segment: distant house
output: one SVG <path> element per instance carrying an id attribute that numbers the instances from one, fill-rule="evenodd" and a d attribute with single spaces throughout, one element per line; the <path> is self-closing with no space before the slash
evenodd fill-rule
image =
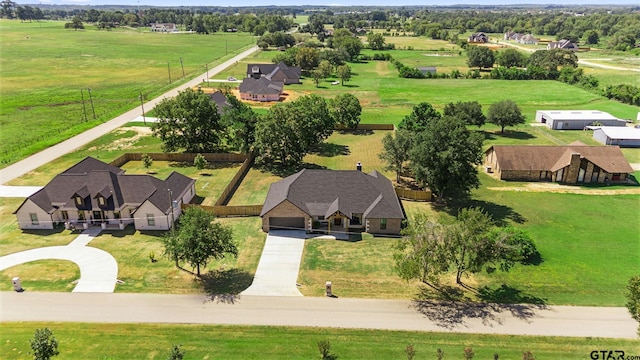
<path id="1" fill-rule="evenodd" d="M 513 41 L 514 41 L 521 44 L 537 44 L 539 40 L 532 35 L 531 34 L 527 34 L 517 33 L 512 31 L 508 31 L 504 33 L 504 40 Z"/>
<path id="2" fill-rule="evenodd" d="M 523 35 L 519 40 L 516 41 L 519 42 L 521 44 L 538 44 L 539 40 L 540 39 L 535 38 L 532 34 L 525 34 L 527 35 Z"/>
<path id="3" fill-rule="evenodd" d="M 122 169 L 88 157 L 58 175 L 40 190 L 27 198 L 14 213 L 17 217 L 19 228 L 24 229 L 53 229 L 56 223 L 65 223 L 66 227 L 79 226 L 86 228 L 97 226 L 104 228 L 123 228 L 128 224 L 134 224 L 137 230 L 168 230 L 181 213 L 181 205 L 190 202 L 195 195 L 195 180 L 175 172 L 171 173 L 164 181 L 149 175 L 126 175 Z"/>
<path id="4" fill-rule="evenodd" d="M 640 128 L 626 127 L 615 127 L 603 126 L 595 129 L 593 135 L 594 139 L 606 145 L 616 145 L 622 147 L 640 147 Z"/>
<path id="5" fill-rule="evenodd" d="M 573 43 L 569 40 L 563 39 L 556 42 L 549 42 L 547 45 L 547 50 L 558 49 L 562 49 L 574 51 L 577 51 L 579 48 L 578 44 L 574 43 Z"/>
<path id="6" fill-rule="evenodd" d="M 626 122 L 617 118 L 606 112 L 594 110 L 537 110 L 535 120 L 536 122 L 546 124 L 549 129 L 558 130 L 582 130 L 589 126 L 599 125 L 600 126 L 626 126 Z"/>
<path id="7" fill-rule="evenodd" d="M 577 142 L 566 146 L 522 146 L 494 145 L 485 152 L 485 165 L 490 172 L 495 172 L 501 180 L 534 181 L 552 181 L 572 184 L 579 183 L 602 183 L 610 181 L 624 181 L 633 170 L 625 158 L 618 146 L 590 146 Z"/>
<path id="8" fill-rule="evenodd" d="M 288 66 L 282 62 L 278 64 L 247 64 L 247 77 L 257 79 L 261 77 L 265 77 L 269 80 L 274 81 L 281 82 L 287 85 L 290 84 L 299 84 L 301 76 L 301 68 L 296 66 Z"/>
<path id="9" fill-rule="evenodd" d="M 265 102 L 275 101 L 279 101 L 283 91 L 284 83 L 275 81 L 272 81 L 265 77 L 261 77 L 257 79 L 250 77 L 248 78 L 244 78 L 242 82 L 239 86 L 239 90 L 241 99 L 246 100 Z"/>
<path id="10" fill-rule="evenodd" d="M 172 32 L 178 32 L 178 29 L 175 23 L 153 23 L 151 26 L 151 32 L 161 32 L 165 33 Z"/>
<path id="11" fill-rule="evenodd" d="M 261 212 L 262 227 L 265 232 L 274 229 L 302 229 L 308 232 L 355 231 L 362 231 L 370 233 L 399 234 L 404 215 L 391 181 L 375 170 L 368 174 L 358 170 L 344 170 L 338 171 L 328 170 L 305 169 L 271 185 Z"/>
<path id="12" fill-rule="evenodd" d="M 230 106 L 225 95 L 220 91 L 216 91 L 213 93 L 209 94 L 210 100 L 216 104 L 218 114 L 222 114 L 224 111 L 224 109 Z"/>
<path id="13" fill-rule="evenodd" d="M 475 33 L 468 37 L 467 42 L 470 43 L 487 43 L 489 42 L 489 38 L 488 37 L 485 33 L 481 32 L 477 33 Z"/>

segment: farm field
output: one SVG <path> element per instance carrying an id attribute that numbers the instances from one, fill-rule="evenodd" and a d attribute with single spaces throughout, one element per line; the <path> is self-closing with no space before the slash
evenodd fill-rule
<path id="1" fill-rule="evenodd" d="M 307 359 L 319 357 L 317 342 L 327 340 L 331 345 L 331 352 L 341 359 L 398 359 L 406 357 L 404 351 L 407 345 L 412 344 L 416 351 L 416 358 L 435 358 L 438 349 L 444 350 L 445 358 L 462 358 L 464 347 L 472 347 L 477 358 L 488 359 L 498 352 L 500 359 L 521 359 L 523 351 L 531 351 L 538 360 L 575 359 L 586 359 L 594 349 L 622 349 L 628 354 L 639 353 L 637 341 L 631 340 L 592 338 L 574 338 L 486 335 L 395 331 L 304 328 L 292 327 L 181 325 L 54 323 L 29 323 L 5 323 L 0 338 L 0 349 L 6 359 L 29 359 L 29 340 L 37 328 L 49 327 L 59 342 L 60 357 L 66 359 L 106 358 L 113 359 L 163 359 L 167 357 L 173 345 L 180 344 L 186 358 L 221 359 L 245 359 L 250 358 L 273 359 Z"/>
<path id="2" fill-rule="evenodd" d="M 120 114 L 140 104 L 139 96 L 141 92 L 147 101 L 187 79 L 205 72 L 205 64 L 214 65 L 229 57 L 239 50 L 254 44 L 254 38 L 246 34 L 220 34 L 203 36 L 194 34 L 157 34 L 132 30 L 98 31 L 90 27 L 83 31 L 65 30 L 64 22 L 46 21 L 27 23 L 2 19 L 0 23 L 0 45 L 4 49 L 0 63 L 3 73 L 0 83 L 3 99 L 0 109 L 0 121 L 4 125 L 0 136 L 0 164 L 5 165 L 72 136 Z M 30 131 L 23 132 L 26 123 Z M 32 55 L 37 48 L 37 56 Z M 184 78 L 181 63 L 184 67 Z"/>

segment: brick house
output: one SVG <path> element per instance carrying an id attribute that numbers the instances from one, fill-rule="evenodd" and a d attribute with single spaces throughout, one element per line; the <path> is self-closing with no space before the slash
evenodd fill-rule
<path id="1" fill-rule="evenodd" d="M 267 232 L 272 229 L 303 229 L 308 232 L 327 232 L 362 231 L 370 233 L 389 234 L 396 234 L 400 233 L 404 213 L 391 181 L 375 170 L 368 174 L 358 170 L 327 170 L 305 169 L 271 185 L 261 212 L 263 231 Z"/>
<path id="2" fill-rule="evenodd" d="M 149 175 L 124 175 L 124 170 L 91 157 L 87 157 L 75 165 L 59 174 L 40 190 L 27 198 L 14 213 L 21 229 L 53 229 L 55 224 L 64 223 L 66 227 L 81 227 L 100 226 L 104 228 L 123 228 L 128 224 L 133 224 L 137 230 L 169 230 L 181 213 L 181 205 L 189 203 L 195 195 L 195 180 L 173 171 L 164 181 Z"/>
<path id="3" fill-rule="evenodd" d="M 571 184 L 580 183 L 599 183 L 625 181 L 633 170 L 623 155 L 618 146 L 588 146 L 579 142 L 564 146 L 524 146 L 494 145 L 485 152 L 485 164 L 487 170 L 496 173 L 501 180 L 533 181 L 551 181 Z"/>
<path id="4" fill-rule="evenodd" d="M 489 42 L 489 38 L 485 33 L 481 32 L 477 33 L 475 33 L 469 36 L 467 40 L 469 44 L 470 43 L 487 43 Z"/>
<path id="5" fill-rule="evenodd" d="M 170 32 L 178 32 L 178 29 L 175 23 L 153 23 L 151 26 L 151 32 L 161 32 L 165 33 Z"/>
<path id="6" fill-rule="evenodd" d="M 244 78 L 242 82 L 239 86 L 239 92 L 242 100 L 247 100 L 264 102 L 279 101 L 282 94 L 283 94 L 284 83 L 270 80 L 265 77 L 261 77 L 256 79 L 250 77 L 248 78 Z"/>
<path id="7" fill-rule="evenodd" d="M 247 78 L 259 79 L 263 77 L 275 82 L 281 82 L 286 85 L 291 84 L 299 84 L 301 76 L 301 68 L 296 66 L 288 66 L 282 62 L 278 64 L 247 64 Z"/>

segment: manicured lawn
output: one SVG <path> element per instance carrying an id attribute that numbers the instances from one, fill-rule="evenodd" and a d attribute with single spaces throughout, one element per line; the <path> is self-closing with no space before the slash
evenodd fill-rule
<path id="1" fill-rule="evenodd" d="M 631 340 L 591 338 L 571 338 L 528 336 L 511 336 L 394 331 L 285 327 L 193 325 L 102 324 L 73 323 L 3 323 L 3 330 L 0 334 L 0 349 L 5 359 L 29 359 L 29 342 L 36 328 L 49 327 L 59 343 L 60 359 L 166 359 L 173 345 L 180 344 L 186 359 L 307 359 L 320 358 L 317 345 L 318 341 L 330 341 L 331 352 L 341 359 L 401 359 L 406 357 L 404 350 L 409 343 L 414 346 L 417 359 L 435 358 L 437 349 L 443 349 L 445 359 L 462 359 L 464 347 L 472 347 L 477 359 L 492 359 L 495 352 L 502 359 L 520 359 L 524 351 L 531 351 L 538 360 L 575 359 L 587 359 L 593 350 L 624 350 L 628 356 L 640 353 L 637 341 Z"/>
<path id="2" fill-rule="evenodd" d="M 264 170 L 253 168 L 251 168 L 232 197 L 228 204 L 229 205 L 256 205 L 264 203 L 270 186 L 272 183 L 282 179 L 281 177 Z"/>
<path id="3" fill-rule="evenodd" d="M 48 291 L 71 292 L 76 285 L 75 283 L 80 277 L 80 271 L 77 265 L 69 261 L 55 260 L 41 260 L 19 265 L 6 269 L 0 273 L 0 291 L 14 291 L 11 280 L 15 277 L 20 277 L 22 288 L 28 291 Z"/>
<path id="4" fill-rule="evenodd" d="M 212 67 L 255 42 L 251 35 L 236 33 L 218 33 L 214 35 L 180 34 L 157 34 L 132 30 L 100 31 L 89 28 L 83 31 L 64 30 L 64 21 L 43 21 L 28 23 L 15 20 L 0 20 L 1 33 L 0 46 L 4 49 L 0 63 L 3 74 L 0 80 L 3 100 L 0 106 L 0 120 L 3 124 L 3 130 L 0 134 L 0 163 L 7 164 L 72 136 L 139 105 L 138 95 L 141 91 L 148 100 L 188 79 L 205 72 L 205 63 Z M 30 132 L 23 132 L 24 124 L 29 124 Z M 87 115 L 87 122 L 84 117 L 82 94 Z M 185 78 L 182 77 L 181 58 L 184 65 Z M 169 84 L 168 65 L 171 70 L 171 84 Z M 36 57 L 32 49 L 38 49 Z M 91 87 L 91 98 L 87 89 Z"/>

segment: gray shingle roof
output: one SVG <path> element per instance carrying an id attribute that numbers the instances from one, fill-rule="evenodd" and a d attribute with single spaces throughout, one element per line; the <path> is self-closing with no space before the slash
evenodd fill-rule
<path id="1" fill-rule="evenodd" d="M 214 93 L 210 94 L 209 93 L 210 100 L 216 104 L 218 114 L 222 114 L 223 113 L 225 108 L 230 106 L 225 95 L 220 91 L 215 91 Z"/>
<path id="2" fill-rule="evenodd" d="M 138 206 L 148 199 L 157 207 L 167 214 L 170 210 L 170 203 L 168 189 L 173 189 L 174 196 L 178 196 L 196 181 L 181 174 L 174 172 L 164 181 L 149 175 L 127 175 L 119 168 L 105 163 L 93 158 L 89 157 L 58 175 L 39 191 L 27 198 L 44 210 L 50 213 L 57 209 L 66 210 L 89 210 L 93 209 L 114 210 L 121 209 L 124 205 Z M 75 202 L 75 196 L 80 196 L 83 200 L 83 205 L 78 206 Z M 105 204 L 101 206 L 98 199 L 102 196 L 106 199 Z"/>
<path id="3" fill-rule="evenodd" d="M 327 170 L 305 169 L 271 185 L 261 213 L 261 217 L 281 203 L 287 200 L 311 216 L 327 216 L 339 212 L 351 218 L 353 214 L 362 214 L 366 217 L 375 218 L 404 218 L 399 201 L 391 182 L 376 170 L 368 174 L 355 170 Z"/>
<path id="4" fill-rule="evenodd" d="M 242 83 L 239 85 L 239 89 L 240 93 L 257 94 L 266 94 L 264 95 L 273 94 L 281 94 L 284 84 L 281 82 L 275 82 L 268 79 L 264 77 L 258 79 L 248 78 L 244 78 Z"/>
<path id="5" fill-rule="evenodd" d="M 295 82 L 299 81 L 301 76 L 301 68 L 296 66 L 288 66 L 282 62 L 276 64 L 265 63 L 259 64 L 247 64 L 247 74 L 249 77 L 254 76 L 264 76 L 270 79 L 273 75 L 279 71 L 282 71 L 289 80 L 295 80 Z"/>

